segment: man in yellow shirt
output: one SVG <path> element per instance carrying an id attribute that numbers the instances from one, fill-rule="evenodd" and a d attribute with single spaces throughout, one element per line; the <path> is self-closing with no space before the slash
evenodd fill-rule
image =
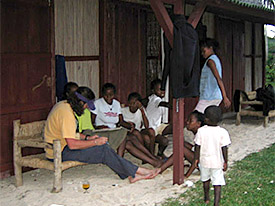
<path id="1" fill-rule="evenodd" d="M 52 109 L 48 116 L 44 132 L 45 142 L 52 144 L 54 139 L 58 139 L 61 141 L 62 157 L 62 161 L 77 161 L 92 164 L 96 164 L 100 163 L 105 164 L 118 174 L 121 179 L 129 178 L 129 182 L 133 183 L 142 179 L 150 179 L 155 177 L 160 172 L 160 168 L 158 168 L 151 170 L 139 167 L 135 165 L 123 158 L 117 155 L 113 149 L 107 144 L 108 140 L 108 137 L 90 136 L 76 133 L 76 123 L 75 114 L 81 116 L 86 108 L 95 109 L 94 106 L 93 101 L 95 97 L 94 93 L 87 87 L 79 87 L 76 92 L 69 95 L 66 100 L 57 103 Z M 51 160 L 53 159 L 53 153 L 52 149 L 46 149 L 46 157 Z"/>

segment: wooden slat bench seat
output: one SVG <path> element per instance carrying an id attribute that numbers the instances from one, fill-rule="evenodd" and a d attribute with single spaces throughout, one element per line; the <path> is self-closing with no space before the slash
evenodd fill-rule
<path id="1" fill-rule="evenodd" d="M 239 112 L 237 113 L 236 120 L 236 125 L 240 125 L 241 120 L 241 116 L 252 116 L 263 117 L 264 119 L 264 126 L 265 128 L 268 124 L 269 118 L 275 116 L 275 110 L 270 110 L 268 114 L 268 116 L 264 116 L 263 113 L 263 111 L 257 111 L 253 108 L 248 105 L 263 105 L 263 102 L 254 100 L 252 101 L 251 101 L 244 99 L 244 97 L 242 93 L 240 96 Z M 255 99 L 256 97 L 256 91 L 251 91 L 253 92 L 247 92 L 248 98 L 251 99 Z M 245 108 L 243 107 L 246 106 Z"/>
<path id="2" fill-rule="evenodd" d="M 22 167 L 28 167 L 35 168 L 46 169 L 54 171 L 54 180 L 52 192 L 56 193 L 62 191 L 62 171 L 63 171 L 69 168 L 81 165 L 85 165 L 85 163 L 74 161 L 68 161 L 62 162 L 61 153 L 61 145 L 59 140 L 54 141 L 53 145 L 43 142 L 43 132 L 46 120 L 31 122 L 32 123 L 21 124 L 19 119 L 12 122 L 13 124 L 14 136 L 13 140 L 14 154 L 14 169 L 16 181 L 16 186 L 22 186 L 23 184 Z M 48 147 L 53 148 L 54 154 L 54 160 L 53 162 L 46 159 L 45 153 L 32 155 L 22 156 L 22 148 L 25 147 L 43 148 Z"/>

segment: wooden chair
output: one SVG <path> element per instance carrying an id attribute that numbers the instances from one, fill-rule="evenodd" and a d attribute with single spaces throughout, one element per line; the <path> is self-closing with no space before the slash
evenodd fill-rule
<path id="1" fill-rule="evenodd" d="M 263 105 L 263 102 L 254 100 L 252 101 L 247 100 L 245 99 L 243 94 L 241 93 L 240 97 L 239 112 L 237 113 L 236 120 L 236 125 L 240 125 L 241 120 L 241 116 L 251 116 L 264 117 L 264 126 L 265 128 L 268 124 L 268 121 L 270 117 L 274 117 L 275 115 L 275 110 L 270 110 L 268 114 L 268 116 L 264 116 L 263 113 L 263 111 L 257 111 L 250 107 L 243 108 L 244 105 L 248 106 L 249 105 Z M 248 98 L 251 99 L 255 99 L 256 97 L 256 91 L 251 91 L 253 92 L 247 92 Z"/>
<path id="2" fill-rule="evenodd" d="M 54 171 L 54 179 L 52 193 L 59 193 L 62 189 L 62 171 L 63 171 L 69 168 L 86 164 L 81 162 L 73 161 L 68 161 L 62 162 L 61 152 L 61 145 L 59 140 L 54 141 L 53 145 L 44 142 L 43 137 L 43 132 L 46 121 L 37 121 L 29 123 L 23 124 L 20 123 L 20 120 L 13 120 L 13 127 L 14 137 L 13 139 L 14 169 L 16 181 L 16 186 L 23 186 L 22 167 L 40 168 Z M 32 155 L 22 156 L 22 148 L 25 147 L 44 148 L 48 147 L 53 148 L 54 154 L 54 161 L 52 162 L 45 157 L 45 153 Z"/>

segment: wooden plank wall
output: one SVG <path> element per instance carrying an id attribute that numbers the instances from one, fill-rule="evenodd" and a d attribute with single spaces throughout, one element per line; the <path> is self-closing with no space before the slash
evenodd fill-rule
<path id="1" fill-rule="evenodd" d="M 244 47 L 245 47 L 244 53 L 245 59 L 245 91 L 251 91 L 256 89 L 260 87 L 262 87 L 263 81 L 263 71 L 264 67 L 263 62 L 264 55 L 263 54 L 263 40 L 264 36 L 263 35 L 262 24 L 258 23 L 245 22 L 245 43 Z"/>
<path id="2" fill-rule="evenodd" d="M 77 82 L 80 86 L 88 86 L 94 91 L 97 98 L 99 94 L 99 0 L 55 0 L 55 53 L 66 57 L 70 57 L 71 61 L 66 61 L 66 65 L 68 80 Z M 89 57 L 93 57 L 93 60 Z M 82 60 L 80 61 L 81 56 Z"/>
<path id="3" fill-rule="evenodd" d="M 101 1 L 101 7 L 103 11 L 101 14 L 102 28 L 101 34 L 102 39 L 101 43 L 102 49 L 101 58 L 101 69 L 100 80 L 101 84 L 108 82 L 112 83 L 116 86 L 117 90 L 116 98 L 123 104 L 127 104 L 127 97 L 130 92 L 138 92 L 144 97 L 146 94 L 146 11 L 141 6 L 117 1 Z"/>
<path id="4" fill-rule="evenodd" d="M 262 24 L 256 23 L 255 26 L 255 89 L 256 89 L 263 86 L 263 77 L 262 72 L 264 68 L 263 67 L 263 60 L 262 62 L 263 54 L 263 50 L 262 46 L 263 38 L 263 30 L 262 32 L 263 27 Z"/>
<path id="5" fill-rule="evenodd" d="M 0 81 L 1 85 L 0 100 L 1 107 L 0 112 L 0 178 L 6 177 L 13 173 L 13 120 L 19 119 L 24 123 L 46 119 L 48 113 L 54 102 L 53 99 L 54 84 L 52 80 L 54 79 L 52 63 L 54 59 L 53 52 L 53 38 L 52 31 L 53 5 L 48 3 L 48 1 L 40 0 L 26 1 L 28 0 L 1 0 L 1 24 L 1 68 Z M 37 150 L 27 148 L 23 150 L 23 154 L 37 152 Z"/>
<path id="6" fill-rule="evenodd" d="M 252 55 L 252 43 L 251 45 L 252 39 L 252 23 L 246 21 L 245 24 L 245 46 L 244 52 L 245 60 L 245 92 L 252 91 L 252 58 L 247 56 Z"/>
<path id="7" fill-rule="evenodd" d="M 66 69 L 67 71 L 68 81 L 73 81 L 77 82 L 80 86 L 89 86 L 95 93 L 96 97 L 98 97 L 99 91 L 99 65 L 99 61 L 69 61 L 71 62 L 66 62 Z"/>

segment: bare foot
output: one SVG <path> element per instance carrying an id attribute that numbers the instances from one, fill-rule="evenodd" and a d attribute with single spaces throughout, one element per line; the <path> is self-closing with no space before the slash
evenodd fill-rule
<path id="1" fill-rule="evenodd" d="M 134 183 L 140 180 L 145 179 L 152 179 L 150 177 L 151 175 L 150 174 L 144 175 L 142 175 L 136 174 L 134 178 L 130 176 L 128 178 L 130 183 Z"/>
<path id="2" fill-rule="evenodd" d="M 149 173 L 145 174 L 140 174 L 137 172 L 134 178 L 130 176 L 128 178 L 130 182 L 131 183 L 135 183 L 137 181 L 144 179 L 152 179 L 154 178 L 160 173 L 161 169 L 162 168 L 156 168 L 152 170 L 147 169 L 143 168 L 141 169 L 144 170 L 144 171 Z"/>
<path id="3" fill-rule="evenodd" d="M 141 167 L 140 166 L 136 172 L 136 174 L 143 175 L 151 174 L 153 170 L 148 169 Z"/>

